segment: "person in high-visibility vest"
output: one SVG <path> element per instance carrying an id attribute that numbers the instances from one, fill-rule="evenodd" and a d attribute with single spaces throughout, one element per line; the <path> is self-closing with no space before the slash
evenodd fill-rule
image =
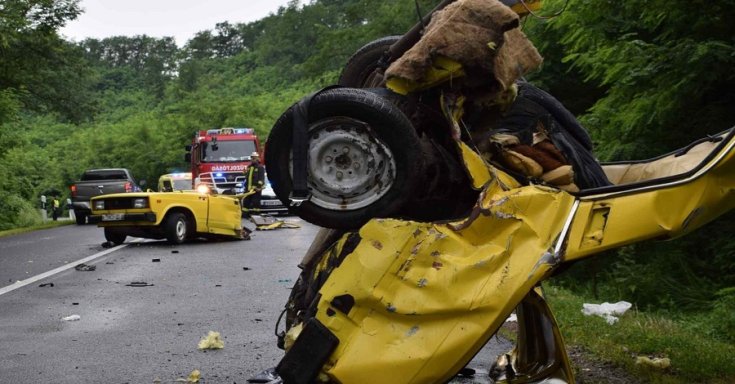
<path id="1" fill-rule="evenodd" d="M 58 221 L 57 220 L 59 216 L 60 208 L 60 202 L 57 196 L 54 196 L 52 202 L 52 217 L 54 221 Z"/>
<path id="2" fill-rule="evenodd" d="M 249 212 L 258 211 L 260 207 L 260 205 L 262 190 L 265 185 L 265 171 L 264 167 L 260 162 L 260 155 L 256 152 L 251 153 L 251 163 L 245 171 L 247 186 L 247 192 L 251 193 L 243 199 L 243 205 Z"/>

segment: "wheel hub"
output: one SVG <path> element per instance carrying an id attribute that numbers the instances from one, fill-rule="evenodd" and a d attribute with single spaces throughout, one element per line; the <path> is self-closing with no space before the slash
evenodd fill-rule
<path id="1" fill-rule="evenodd" d="M 396 172 L 396 165 L 391 151 L 378 139 L 369 125 L 355 119 L 344 117 L 334 117 L 317 121 L 309 127 L 308 176 L 308 185 L 311 195 L 310 201 L 318 206 L 332 210 L 353 210 L 365 207 L 384 196 L 392 185 Z"/>
<path id="2" fill-rule="evenodd" d="M 176 224 L 176 236 L 180 239 L 184 239 L 184 238 L 186 234 L 186 224 L 183 220 L 179 220 Z"/>

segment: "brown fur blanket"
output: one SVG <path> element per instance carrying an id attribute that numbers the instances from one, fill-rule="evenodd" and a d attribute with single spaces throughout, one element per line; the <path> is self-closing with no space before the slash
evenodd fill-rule
<path id="1" fill-rule="evenodd" d="M 387 78 L 395 77 L 418 83 L 422 81 L 434 58 L 439 55 L 447 57 L 462 64 L 466 73 L 482 77 L 482 83 L 493 82 L 492 87 L 499 91 L 507 89 L 520 77 L 539 66 L 542 61 L 540 54 L 519 28 L 519 16 L 508 7 L 497 0 L 459 0 L 434 14 L 420 41 L 416 44 L 390 66 L 386 73 Z"/>

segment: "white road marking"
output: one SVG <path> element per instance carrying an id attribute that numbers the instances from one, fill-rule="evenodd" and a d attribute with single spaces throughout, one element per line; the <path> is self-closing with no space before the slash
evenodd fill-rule
<path id="1" fill-rule="evenodd" d="M 46 272 L 21 281 L 17 281 L 11 285 L 0 288 L 0 296 L 38 281 L 75 267 L 80 264 L 89 262 L 93 260 L 123 248 L 133 243 L 139 242 L 142 240 L 135 240 L 130 243 L 122 244 L 87 257 Z"/>

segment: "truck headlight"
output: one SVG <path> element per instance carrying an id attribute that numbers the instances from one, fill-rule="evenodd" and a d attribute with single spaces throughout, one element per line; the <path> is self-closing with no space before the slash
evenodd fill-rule
<path id="1" fill-rule="evenodd" d="M 148 207 L 148 202 L 147 198 L 137 198 L 133 200 L 133 208 L 144 208 Z"/>
<path id="2" fill-rule="evenodd" d="M 103 210 L 105 209 L 105 205 L 104 200 L 96 200 L 95 199 L 93 208 L 96 210 Z"/>

